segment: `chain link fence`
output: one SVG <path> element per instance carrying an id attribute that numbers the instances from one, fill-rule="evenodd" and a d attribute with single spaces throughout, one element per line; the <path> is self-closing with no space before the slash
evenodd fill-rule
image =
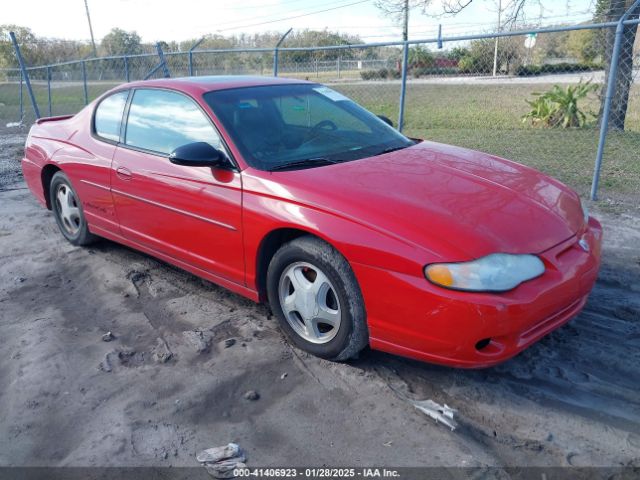
<path id="1" fill-rule="evenodd" d="M 607 83 L 608 55 L 612 51 L 615 26 L 599 29 L 527 34 L 500 38 L 489 37 L 466 41 L 444 41 L 435 56 L 409 67 L 406 96 L 405 133 L 411 135 L 491 153 L 540 169 L 570 185 L 585 197 L 589 195 L 598 145 L 601 116 Z M 610 128 L 604 153 L 600 189 L 601 197 L 636 204 L 640 194 L 640 49 L 637 43 L 621 46 L 628 55 L 626 68 L 619 68 L 616 94 L 619 104 L 611 110 Z M 415 57 L 429 48 L 432 44 L 418 44 L 413 47 Z M 576 44 L 568 58 L 563 43 Z"/>
<path id="2" fill-rule="evenodd" d="M 585 197 L 589 195 L 599 141 L 600 127 L 616 34 L 616 23 L 458 37 L 444 37 L 408 42 L 327 47 L 237 50 L 200 50 L 164 53 L 166 68 L 171 76 L 234 75 L 273 75 L 275 57 L 279 75 L 327 84 L 379 115 L 386 115 L 397 125 L 402 115 L 402 130 L 409 136 L 466 147 L 508 158 L 544 171 L 570 185 Z M 640 198 L 640 38 L 637 34 L 638 20 L 627 22 L 620 38 L 619 58 L 607 137 L 602 157 L 600 196 L 611 204 L 622 203 L 638 207 Z M 73 114 L 108 89 L 127 81 L 162 77 L 165 73 L 157 53 L 85 60 L 27 69 L 42 115 Z M 0 70 L 0 121 L 31 123 L 35 118 L 18 68 Z"/>

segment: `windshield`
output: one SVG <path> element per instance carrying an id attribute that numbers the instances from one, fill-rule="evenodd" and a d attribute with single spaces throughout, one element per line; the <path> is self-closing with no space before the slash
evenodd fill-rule
<path id="1" fill-rule="evenodd" d="M 320 85 L 310 84 L 249 87 L 209 92 L 204 97 L 239 149 L 248 163 L 255 168 L 266 170 L 303 168 L 359 159 L 410 146 L 414 143 L 374 115 L 337 92 Z"/>

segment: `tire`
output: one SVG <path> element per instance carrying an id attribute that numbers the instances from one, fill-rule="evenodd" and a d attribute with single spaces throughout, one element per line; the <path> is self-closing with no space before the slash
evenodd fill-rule
<path id="1" fill-rule="evenodd" d="M 68 178 L 62 171 L 59 171 L 52 176 L 49 188 L 50 202 L 55 219 L 62 234 L 71 244 L 78 246 L 83 246 L 88 245 L 96 241 L 97 237 L 89 232 L 87 223 L 84 214 L 81 202 L 77 194 Z"/>
<path id="2" fill-rule="evenodd" d="M 283 245 L 273 256 L 267 271 L 267 294 L 270 305 L 279 322 L 281 328 L 294 345 L 316 356 L 333 361 L 344 361 L 354 357 L 368 344 L 368 333 L 364 303 L 360 289 L 352 270 L 345 258 L 327 243 L 315 237 L 303 236 Z"/>

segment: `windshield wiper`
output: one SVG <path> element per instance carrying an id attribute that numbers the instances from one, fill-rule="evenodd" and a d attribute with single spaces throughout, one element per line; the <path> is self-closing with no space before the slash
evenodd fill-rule
<path id="1" fill-rule="evenodd" d="M 389 153 L 403 149 L 407 148 L 412 145 L 402 145 L 404 146 L 389 147 L 375 154 L 375 156 L 376 156 L 384 154 Z"/>
<path id="2" fill-rule="evenodd" d="M 310 158 L 291 162 L 275 166 L 269 169 L 269 171 L 275 171 L 298 167 L 313 166 L 332 164 L 339 163 L 335 160 L 332 160 L 325 157 L 313 157 L 315 158 Z"/>

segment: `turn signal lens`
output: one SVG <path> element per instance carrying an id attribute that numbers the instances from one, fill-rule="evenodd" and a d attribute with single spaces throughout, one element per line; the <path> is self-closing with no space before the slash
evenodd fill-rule
<path id="1" fill-rule="evenodd" d="M 442 264 L 435 264 L 427 266 L 426 270 L 426 274 L 429 280 L 439 285 L 448 287 L 453 285 L 453 277 L 449 269 L 446 265 Z"/>
<path id="2" fill-rule="evenodd" d="M 434 284 L 447 288 L 468 291 L 501 292 L 510 290 L 516 287 L 524 281 L 530 280 L 543 274 L 545 270 L 543 262 L 536 255 L 492 254 L 470 262 L 450 263 L 440 263 L 427 265 L 424 270 L 426 278 Z"/>

